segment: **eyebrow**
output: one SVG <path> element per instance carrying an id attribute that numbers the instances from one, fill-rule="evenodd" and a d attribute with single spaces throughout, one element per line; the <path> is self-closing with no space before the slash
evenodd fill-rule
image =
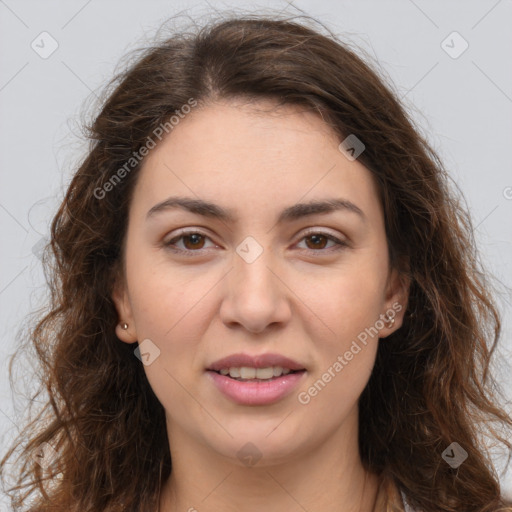
<path id="1" fill-rule="evenodd" d="M 238 217 L 233 209 L 228 209 L 204 200 L 186 197 L 173 196 L 153 206 L 147 213 L 146 218 L 149 218 L 158 213 L 177 208 L 205 217 L 233 223 L 238 222 Z M 357 214 L 363 221 L 367 219 L 360 208 L 349 200 L 338 198 L 329 198 L 324 200 L 315 200 L 305 203 L 299 203 L 290 206 L 281 211 L 276 222 L 279 223 L 290 222 L 305 217 L 317 214 L 326 214 L 337 211 L 345 211 Z"/>

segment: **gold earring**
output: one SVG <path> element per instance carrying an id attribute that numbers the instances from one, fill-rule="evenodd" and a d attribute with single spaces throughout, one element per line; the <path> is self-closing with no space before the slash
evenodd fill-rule
<path id="1" fill-rule="evenodd" d="M 123 330 L 127 330 L 128 329 L 128 325 L 127 323 L 123 323 L 122 322 L 121 327 Z"/>

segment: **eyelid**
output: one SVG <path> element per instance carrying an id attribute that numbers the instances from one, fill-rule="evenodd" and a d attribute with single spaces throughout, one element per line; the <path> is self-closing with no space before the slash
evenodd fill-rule
<path id="1" fill-rule="evenodd" d="M 342 235 L 332 233 L 325 228 L 317 228 L 313 227 L 311 228 L 306 228 L 306 231 L 302 232 L 302 234 L 301 239 L 306 236 L 310 235 L 311 234 L 321 234 L 327 236 L 327 235 L 337 239 L 341 242 L 347 242 L 348 244 L 348 239 L 346 235 L 340 234 Z"/>
<path id="2" fill-rule="evenodd" d="M 212 237 L 205 232 L 200 229 L 194 228 L 185 228 L 178 231 L 170 238 L 166 241 L 164 239 L 163 245 L 168 248 L 177 252 L 184 253 L 190 253 L 195 252 L 199 253 L 205 249 L 199 249 L 194 251 L 190 250 L 182 249 L 177 249 L 173 248 L 171 242 L 178 240 L 188 235 L 197 234 L 203 237 L 211 240 Z"/>
<path id="3" fill-rule="evenodd" d="M 305 238 L 311 235 L 315 234 L 320 235 L 326 237 L 330 241 L 334 242 L 335 246 L 331 247 L 331 248 L 315 250 L 316 249 L 300 249 L 314 255 L 315 254 L 319 256 L 331 254 L 338 251 L 345 249 L 351 245 L 345 235 L 335 235 L 328 231 L 324 228 L 310 228 L 303 232 L 302 232 L 301 236 L 297 243 L 299 243 Z"/>
<path id="4" fill-rule="evenodd" d="M 294 245 L 299 243 L 308 236 L 315 234 L 324 236 L 330 241 L 334 242 L 336 246 L 326 249 L 298 249 L 312 253 L 319 253 L 317 255 L 328 254 L 334 251 L 343 249 L 349 246 L 349 243 L 346 236 L 335 235 L 323 228 L 317 228 L 311 227 L 302 232 L 301 236 Z M 178 240 L 185 236 L 193 234 L 197 234 L 207 239 L 209 239 L 215 244 L 210 235 L 209 235 L 198 228 L 183 228 L 183 229 L 174 234 L 174 236 L 167 241 L 163 243 L 163 246 L 174 252 L 182 254 L 187 256 L 196 253 L 200 254 L 207 249 L 204 248 L 195 250 L 181 249 L 173 247 L 172 246 L 171 242 Z"/>

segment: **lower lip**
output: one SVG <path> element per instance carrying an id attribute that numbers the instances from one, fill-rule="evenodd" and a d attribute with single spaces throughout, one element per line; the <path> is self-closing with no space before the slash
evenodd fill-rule
<path id="1" fill-rule="evenodd" d="M 212 371 L 207 371 L 207 373 L 221 392 L 227 397 L 238 404 L 245 405 L 268 405 L 279 401 L 291 393 L 298 385 L 300 381 L 306 372 L 304 371 L 289 374 L 267 381 L 239 381 Z"/>

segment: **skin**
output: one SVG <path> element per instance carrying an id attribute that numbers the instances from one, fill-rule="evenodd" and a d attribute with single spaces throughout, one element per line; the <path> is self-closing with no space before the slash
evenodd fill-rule
<path id="1" fill-rule="evenodd" d="M 116 335 L 127 344 L 149 339 L 160 349 L 160 355 L 144 368 L 150 384 L 165 409 L 173 471 L 161 494 L 160 512 L 191 511 L 308 511 L 313 512 L 372 511 L 379 483 L 378 477 L 363 470 L 358 450 L 358 399 L 371 375 L 379 342 L 401 326 L 409 287 L 389 265 L 383 213 L 372 175 L 359 161 L 349 161 L 338 149 L 339 140 L 318 115 L 290 105 L 279 109 L 267 102 L 244 104 L 231 101 L 212 104 L 188 114 L 146 158 L 130 205 L 123 277 L 119 279 L 113 295 L 120 321 L 128 323 L 128 330 L 117 326 Z M 205 368 L 216 360 L 239 351 L 250 354 L 279 353 L 300 362 L 307 370 L 297 390 L 273 405 L 237 405 L 221 394 L 206 375 Z M 296 395 L 312 386 L 365 329 L 373 325 L 395 302 L 403 306 L 391 327 L 384 326 L 312 400 L 304 406 Z M 174 195 L 205 199 L 232 210 L 240 218 L 233 224 L 177 209 L 169 209 L 146 218 L 151 207 Z M 334 197 L 347 199 L 363 210 L 364 218 L 348 210 L 319 214 L 276 225 L 277 214 L 295 203 Z M 237 246 L 249 235 L 264 249 L 261 255 L 250 264 L 236 253 Z M 163 244 L 175 238 L 182 227 L 199 232 L 207 237 L 176 239 L 174 246 L 192 252 L 191 258 L 173 252 Z M 255 445 L 262 459 L 248 467 L 236 454 L 248 441 Z M 348 244 L 335 252 L 336 243 L 321 239 L 316 246 L 309 230 L 335 236 Z"/>

